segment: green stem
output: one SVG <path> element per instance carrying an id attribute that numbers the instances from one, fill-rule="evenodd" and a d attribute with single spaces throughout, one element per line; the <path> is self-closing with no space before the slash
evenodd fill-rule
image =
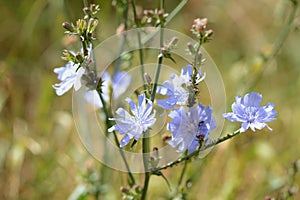
<path id="1" fill-rule="evenodd" d="M 116 63 L 114 68 L 113 77 L 115 76 L 118 71 L 120 71 L 121 61 L 122 61 L 121 57 L 122 53 L 123 53 L 127 38 L 127 34 L 125 31 L 122 35 L 122 41 L 119 53 L 118 55 L 119 55 L 117 59 L 116 58 Z M 126 1 L 126 5 L 123 13 L 123 20 L 124 26 L 125 28 L 123 29 L 127 30 L 128 28 L 128 4 L 129 4 L 128 0 Z"/>
<path id="2" fill-rule="evenodd" d="M 146 83 L 144 75 L 145 73 L 144 67 L 144 63 L 142 47 L 141 35 L 140 31 L 139 27 L 140 29 L 140 24 L 138 20 L 136 9 L 135 0 L 133 0 L 131 1 L 133 10 L 135 24 L 138 29 L 137 30 L 138 44 L 139 48 L 138 52 L 139 50 L 139 58 L 141 66 L 141 74 L 144 85 L 144 90 L 148 89 L 147 88 L 145 83 Z"/>
<path id="3" fill-rule="evenodd" d="M 158 171 L 163 170 L 178 164 L 184 161 L 188 160 L 193 157 L 199 154 L 200 152 L 205 150 L 211 147 L 228 140 L 235 136 L 239 134 L 241 132 L 238 130 L 232 133 L 228 134 L 227 135 L 212 142 L 206 145 L 202 148 L 201 148 L 194 152 L 190 154 L 177 159 L 177 160 L 174 161 L 162 166 L 156 168 L 151 171 L 153 173 L 157 172 Z"/>
<path id="4" fill-rule="evenodd" d="M 120 147 L 120 144 L 117 136 L 115 131 L 113 131 L 113 134 L 115 142 L 118 147 L 119 152 L 125 165 L 127 172 L 128 170 L 128 175 L 130 179 L 130 185 L 134 185 L 135 183 L 135 179 L 132 173 L 131 172 L 130 168 L 126 159 L 125 155 L 123 151 Z M 103 106 L 104 107 L 102 107 L 106 117 L 106 122 L 107 126 L 111 126 L 110 125 L 109 117 L 112 115 L 110 115 L 106 106 L 105 100 L 104 100 L 103 96 L 100 91 L 97 91 L 98 93 Z"/>
<path id="5" fill-rule="evenodd" d="M 144 186 L 143 188 L 141 200 L 145 200 L 148 188 L 151 173 L 149 171 L 149 159 L 150 145 L 149 134 L 149 130 L 145 132 L 144 131 L 144 136 L 142 140 L 142 145 L 143 159 L 145 174 Z"/>
<path id="6" fill-rule="evenodd" d="M 143 158 L 145 170 L 145 177 L 141 200 L 145 200 L 146 198 L 151 173 L 150 173 L 148 165 L 149 165 L 149 158 L 150 146 L 149 133 L 147 130 L 143 138 Z M 160 72 L 161 67 L 163 59 L 163 56 L 160 51 L 160 54 L 158 58 L 158 64 L 155 76 L 155 78 L 151 94 L 150 100 L 153 102 L 155 98 L 156 90 Z M 160 25 L 160 50 L 163 46 L 163 31 L 164 25 L 162 22 Z M 161 0 L 161 5 L 160 9 L 163 10 L 164 10 L 164 0 Z"/>
<path id="7" fill-rule="evenodd" d="M 201 39 L 198 44 L 198 46 L 195 54 L 193 66 L 194 70 L 192 80 L 192 85 L 195 86 L 196 82 L 196 80 L 199 68 L 198 70 L 197 68 L 198 58 L 198 54 L 200 50 L 202 44 Z"/>
<path id="8" fill-rule="evenodd" d="M 161 54 L 158 59 L 158 63 L 157 70 L 156 70 L 154 83 L 152 88 L 152 92 L 151 95 L 150 100 L 153 102 L 155 98 L 157 86 L 158 81 L 161 68 L 162 63 L 163 61 L 163 57 Z"/>
<path id="9" fill-rule="evenodd" d="M 88 1 L 87 0 L 83 0 L 84 7 L 88 7 Z"/>
<path id="10" fill-rule="evenodd" d="M 292 24 L 295 18 L 298 5 L 298 4 L 297 0 L 290 0 L 292 7 L 290 12 L 282 28 L 281 27 L 281 32 L 280 32 L 278 37 L 274 44 L 274 46 L 272 49 L 272 51 L 269 56 L 267 56 L 264 60 L 264 62 L 260 72 L 248 87 L 247 91 L 252 90 L 262 77 L 263 73 L 270 64 L 272 60 L 276 57 L 283 45 L 287 38 L 290 31 L 292 27 Z"/>
<path id="11" fill-rule="evenodd" d="M 185 160 L 184 163 L 184 165 L 181 172 L 177 185 L 177 190 L 179 188 L 182 182 L 184 175 L 185 174 L 188 162 L 188 160 Z"/>

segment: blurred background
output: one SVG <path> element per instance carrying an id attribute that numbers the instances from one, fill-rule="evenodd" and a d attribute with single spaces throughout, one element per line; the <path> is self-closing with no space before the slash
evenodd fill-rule
<path id="1" fill-rule="evenodd" d="M 291 0 L 259 0 L 254 2 L 239 0 L 190 0 L 186 5 L 167 27 L 189 35 L 189 29 L 195 17 L 208 17 L 210 26 L 214 31 L 213 39 L 205 47 L 221 71 L 226 88 L 228 111 L 235 95 L 242 95 L 248 92 L 249 85 L 256 81 L 253 90 L 263 94 L 263 103 L 274 102 L 278 113 L 278 119 L 270 124 L 274 131 L 248 132 L 216 147 L 208 156 L 189 165 L 187 174 L 184 180 L 190 179 L 192 186 L 188 192 L 188 199 L 263 199 L 266 195 L 276 196 L 289 179 L 291 163 L 300 157 L 300 142 L 299 138 L 300 122 L 300 21 L 299 12 L 296 12 L 289 26 L 285 26 L 293 9 Z M 66 64 L 61 58 L 62 51 L 71 42 L 64 35 L 64 30 L 60 25 L 65 21 L 75 22 L 82 14 L 83 3 L 79 0 L 29 0 L 23 1 L 11 0 L 0 2 L 0 173 L 0 199 L 67 199 L 77 186 L 85 182 L 84 174 L 89 170 L 99 168 L 100 163 L 92 158 L 81 143 L 75 128 L 72 116 L 72 105 L 71 92 L 61 97 L 56 96 L 51 84 L 59 82 L 52 69 Z M 100 21 L 97 44 L 114 34 L 119 23 L 111 1 L 95 1 L 88 1 L 100 4 L 101 10 L 98 16 Z M 168 189 L 163 179 L 159 177 L 151 177 L 149 199 L 168 199 Z M 120 172 L 113 171 L 109 183 L 107 199 L 121 199 L 119 189 L 123 182 L 118 179 Z M 153 9 L 160 5 L 158 1 L 144 0 L 135 2 L 143 9 Z M 164 171 L 170 182 L 178 178 L 181 166 Z M 180 1 L 176 0 L 166 0 L 166 11 L 171 12 Z M 275 58 L 268 60 L 275 44 L 280 43 L 279 37 L 283 41 Z M 225 132 L 235 129 L 232 124 L 227 123 Z M 280 36 L 285 30 L 289 32 L 287 38 Z M 299 187 L 299 175 L 294 178 Z M 300 199 L 299 192 L 294 199 Z M 269 62 L 265 69 L 265 61 Z"/>

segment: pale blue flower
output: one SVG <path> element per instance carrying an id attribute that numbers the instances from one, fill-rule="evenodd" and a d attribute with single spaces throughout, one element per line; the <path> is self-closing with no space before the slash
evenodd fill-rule
<path id="1" fill-rule="evenodd" d="M 127 98 L 126 101 L 129 103 L 131 112 L 132 114 L 128 113 L 127 111 L 122 108 L 118 108 L 116 112 L 117 115 L 119 115 L 119 118 L 110 118 L 110 120 L 115 120 L 116 124 L 107 130 L 110 132 L 114 131 L 118 131 L 121 135 L 125 134 L 125 136 L 121 139 L 120 146 L 121 147 L 122 147 L 128 144 L 133 137 L 136 140 L 138 140 L 146 130 L 153 126 L 156 120 L 155 115 L 155 109 L 152 114 L 153 106 L 152 101 L 146 98 L 145 94 L 142 94 L 138 96 L 138 105 L 135 104 L 131 99 Z"/>
<path id="2" fill-rule="evenodd" d="M 172 132 L 172 138 L 169 142 L 170 145 L 175 148 L 178 147 L 178 152 L 183 152 L 187 150 L 189 154 L 196 151 L 197 147 L 201 147 L 201 142 L 205 142 L 209 140 L 209 133 L 216 127 L 216 123 L 214 118 L 212 115 L 212 108 L 209 106 L 204 107 L 201 103 L 192 107 L 188 108 L 188 112 L 184 106 L 182 106 L 177 109 L 172 110 L 169 115 L 172 120 L 168 124 L 167 129 Z"/>
<path id="3" fill-rule="evenodd" d="M 275 117 L 277 113 L 274 109 L 274 105 L 273 103 L 269 103 L 263 106 L 260 106 L 261 101 L 262 99 L 262 95 L 254 92 L 250 92 L 252 93 L 246 94 L 243 99 L 240 95 L 236 97 L 236 103 L 235 101 L 232 105 L 232 110 L 233 112 L 223 114 L 223 117 L 231 121 L 243 122 L 242 123 L 240 130 L 240 132 L 244 132 L 250 127 L 253 132 L 256 129 L 262 130 L 265 126 L 270 130 L 272 130 L 266 123 L 266 122 L 270 122 L 275 120 L 276 118 Z"/>
<path id="4" fill-rule="evenodd" d="M 110 94 L 110 87 L 112 87 L 113 97 L 113 99 L 117 99 L 120 96 L 126 91 L 130 84 L 131 80 L 131 76 L 125 72 L 117 72 L 112 81 L 111 82 L 111 78 L 108 72 L 104 72 L 102 76 L 102 79 L 103 83 L 101 88 L 102 92 L 102 95 L 105 102 L 109 102 Z M 103 106 L 98 93 L 97 91 L 93 89 L 94 90 L 89 90 L 85 93 L 84 97 L 87 102 L 94 105 L 99 108 L 102 108 Z"/>
<path id="5" fill-rule="evenodd" d="M 179 76 L 175 74 L 171 74 L 171 81 L 165 81 L 162 85 L 157 87 L 157 94 L 165 95 L 169 97 L 163 99 L 159 99 L 157 100 L 157 104 L 161 107 L 165 109 L 169 109 L 174 107 L 176 104 L 179 105 L 186 105 L 189 97 L 189 91 L 188 87 L 190 87 L 192 83 L 192 79 L 193 69 L 191 65 L 187 65 L 187 67 L 186 68 L 182 68 L 180 76 Z M 203 80 L 205 76 L 201 76 L 201 71 L 199 70 L 196 77 L 196 84 Z"/>
<path id="6" fill-rule="evenodd" d="M 55 68 L 54 71 L 57 75 L 58 73 L 58 78 L 61 82 L 57 84 L 54 84 L 53 87 L 56 90 L 56 94 L 59 96 L 63 95 L 65 93 L 69 90 L 74 86 L 74 89 L 77 91 L 81 86 L 81 78 L 85 71 L 85 69 L 81 67 L 78 67 L 81 65 L 77 64 L 74 64 L 74 63 L 70 61 L 63 67 Z"/>

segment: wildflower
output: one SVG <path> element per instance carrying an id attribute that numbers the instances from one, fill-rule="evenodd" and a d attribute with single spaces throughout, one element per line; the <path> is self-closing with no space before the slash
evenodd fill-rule
<path id="1" fill-rule="evenodd" d="M 102 78 L 103 84 L 101 88 L 104 101 L 108 102 L 110 98 L 110 87 L 112 84 L 113 99 L 116 99 L 120 96 L 126 91 L 130 84 L 131 78 L 132 77 L 125 72 L 117 72 L 112 81 L 111 82 L 111 78 L 108 72 L 104 72 L 102 76 Z M 89 90 L 85 93 L 84 97 L 87 103 L 94 104 L 97 108 L 102 108 L 103 106 L 98 93 L 95 89 L 91 89 L 93 90 Z"/>
<path id="2" fill-rule="evenodd" d="M 166 95 L 170 97 L 163 99 L 161 99 L 157 100 L 158 105 L 164 109 L 168 109 L 173 108 L 176 104 L 180 105 L 184 105 L 187 103 L 190 93 L 188 87 L 190 87 L 192 83 L 191 81 L 193 72 L 192 66 L 187 64 L 187 68 L 182 68 L 180 76 L 175 75 L 177 74 L 172 74 L 171 77 L 172 81 L 165 81 L 162 85 L 157 87 L 157 93 L 162 95 Z M 197 75 L 196 85 L 204 79 L 204 76 L 201 77 L 201 71 L 199 71 Z"/>
<path id="3" fill-rule="evenodd" d="M 240 132 L 244 132 L 250 127 L 253 132 L 256 129 L 262 130 L 265 126 L 270 130 L 272 130 L 266 123 L 266 122 L 270 122 L 275 120 L 276 118 L 275 117 L 277 113 L 274 109 L 274 105 L 273 103 L 269 103 L 263 106 L 260 106 L 261 101 L 262 99 L 262 95 L 254 92 L 250 92 L 252 93 L 246 94 L 243 99 L 240 95 L 236 97 L 236 103 L 235 101 L 232 105 L 232 110 L 233 112 L 223 114 L 223 117 L 231 121 L 235 121 L 242 122 L 241 129 L 240 127 Z"/>
<path id="4" fill-rule="evenodd" d="M 129 143 L 132 138 L 135 138 L 135 140 L 138 140 L 144 132 L 148 129 L 154 124 L 156 120 L 155 115 L 155 109 L 153 113 L 152 114 L 153 105 L 151 100 L 147 99 L 146 98 L 145 94 L 142 94 L 138 96 L 138 105 L 135 104 L 131 99 L 127 98 L 126 101 L 129 103 L 132 115 L 122 108 L 118 108 L 116 112 L 116 114 L 120 116 L 119 118 L 111 118 L 108 120 L 115 120 L 117 123 L 107 130 L 110 132 L 117 130 L 121 135 L 125 134 L 125 136 L 121 139 L 120 146 L 121 147 L 123 147 Z"/>
<path id="5" fill-rule="evenodd" d="M 80 66 L 79 64 L 75 64 L 71 61 L 70 61 L 63 67 L 55 68 L 54 71 L 57 75 L 58 73 L 58 78 L 61 82 L 62 83 L 54 84 L 53 87 L 56 91 L 56 94 L 59 96 L 63 95 L 65 93 L 72 88 L 73 85 L 76 92 L 81 86 L 81 78 L 85 71 L 85 69 L 81 67 Z"/>
<path id="6" fill-rule="evenodd" d="M 209 140 L 208 136 L 211 131 L 216 127 L 216 123 L 214 118 L 212 115 L 212 108 L 209 106 L 204 107 L 201 103 L 193 107 L 190 107 L 188 111 L 182 106 L 177 109 L 172 110 L 168 116 L 173 119 L 168 123 L 167 129 L 172 132 L 172 139 L 168 142 L 173 148 L 178 147 L 178 152 L 183 152 L 187 149 L 189 154 L 196 151 L 197 147 L 201 147 L 202 142 L 205 142 Z"/>

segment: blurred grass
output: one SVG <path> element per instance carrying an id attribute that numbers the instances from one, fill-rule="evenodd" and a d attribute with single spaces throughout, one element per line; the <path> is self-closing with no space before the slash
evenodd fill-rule
<path id="1" fill-rule="evenodd" d="M 68 20 L 74 20 L 81 16 L 82 1 L 37 0 L 19 1 L 0 1 L 0 47 L 0 176 L 0 199 L 66 199 L 80 181 L 80 173 L 84 172 L 86 163 L 90 157 L 79 140 L 74 125 L 71 112 L 71 93 L 57 98 L 51 86 L 57 80 L 52 68 L 65 64 L 60 59 L 61 51 L 66 45 L 61 22 Z M 191 178 L 193 185 L 188 199 L 261 199 L 284 182 L 287 176 L 287 169 L 291 162 L 300 157 L 299 135 L 300 125 L 300 63 L 300 43 L 299 30 L 295 28 L 300 25 L 298 16 L 290 33 L 279 54 L 264 73 L 263 77 L 255 87 L 255 91 L 264 94 L 264 103 L 271 101 L 275 103 L 279 118 L 270 125 L 274 131 L 269 133 L 266 129 L 259 133 L 247 133 L 215 148 L 208 156 L 189 165 L 187 178 Z M 222 73 L 227 90 L 228 102 L 232 102 L 235 95 L 246 86 L 248 80 L 256 76 L 255 72 L 260 66 L 260 54 L 267 51 L 276 39 L 290 8 L 289 0 L 261 0 L 254 3 L 250 1 L 191 0 L 180 14 L 167 27 L 187 34 L 193 19 L 197 17 L 207 17 L 215 33 L 212 42 L 205 46 Z M 99 42 L 114 33 L 118 22 L 110 16 L 115 12 L 108 1 L 101 1 Z M 161 178 L 153 177 L 150 183 L 150 199 L 166 198 L 167 186 Z M 167 178 L 175 181 L 180 167 L 165 171 Z M 114 172 L 112 191 L 118 196 L 119 182 L 118 173 Z M 146 9 L 156 7 L 150 0 L 137 2 Z M 166 0 L 167 10 L 171 11 L 179 1 Z M 296 180 L 299 186 L 299 175 Z M 300 198 L 299 194 L 295 199 Z"/>

